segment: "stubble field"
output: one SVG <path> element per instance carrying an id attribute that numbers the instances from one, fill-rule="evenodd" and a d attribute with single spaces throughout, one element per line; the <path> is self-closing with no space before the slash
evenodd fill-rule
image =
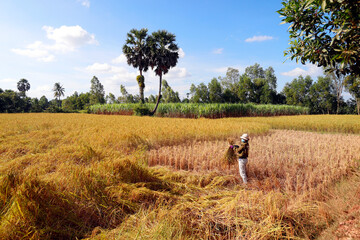
<path id="1" fill-rule="evenodd" d="M 74 239 L 78 238 L 105 239 L 311 239 L 321 236 L 323 231 L 336 225 L 348 207 L 358 204 L 359 185 L 360 133 L 360 118 L 356 116 L 304 116 L 260 118 L 196 119 L 176 119 L 124 116 L 104 116 L 73 114 L 2 114 L 0 118 L 0 206 L 1 212 L 0 239 Z M 241 182 L 236 164 L 230 168 L 221 164 L 221 159 L 228 145 L 227 138 L 236 139 L 245 131 L 251 136 L 248 172 L 250 183 L 245 187 Z M 342 234 L 334 229 L 329 235 Z M 305 130 L 313 132 L 296 131 Z"/>

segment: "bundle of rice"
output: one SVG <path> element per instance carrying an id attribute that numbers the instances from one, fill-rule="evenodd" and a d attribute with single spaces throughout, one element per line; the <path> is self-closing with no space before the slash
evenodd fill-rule
<path id="1" fill-rule="evenodd" d="M 224 165 L 228 165 L 229 170 L 230 169 L 230 165 L 232 165 L 236 163 L 237 159 L 237 157 L 234 151 L 232 146 L 234 146 L 234 141 L 232 139 L 228 139 L 228 141 L 230 145 L 226 151 L 222 160 L 222 162 Z"/>

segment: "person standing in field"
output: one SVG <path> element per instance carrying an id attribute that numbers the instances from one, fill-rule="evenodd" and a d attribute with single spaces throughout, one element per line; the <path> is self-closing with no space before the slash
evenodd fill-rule
<path id="1" fill-rule="evenodd" d="M 249 142 L 248 144 L 249 138 L 248 134 L 246 134 L 246 133 L 241 136 L 241 142 L 240 146 L 236 145 L 233 145 L 232 147 L 235 153 L 237 154 L 239 163 L 239 169 L 240 175 L 244 183 L 247 184 L 246 165 L 248 161 L 249 147 Z"/>

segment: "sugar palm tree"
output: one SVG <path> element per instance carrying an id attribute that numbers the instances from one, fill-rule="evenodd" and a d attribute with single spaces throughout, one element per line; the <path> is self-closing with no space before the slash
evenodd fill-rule
<path id="1" fill-rule="evenodd" d="M 54 97 L 57 98 L 58 98 L 58 103 L 60 108 L 60 97 L 63 96 L 64 96 L 65 89 L 63 87 L 60 83 L 60 82 L 56 83 L 55 82 L 53 89 L 54 93 Z"/>
<path id="2" fill-rule="evenodd" d="M 26 95 L 26 90 L 27 92 L 30 88 L 30 82 L 29 84 L 28 80 L 24 79 L 22 79 L 17 83 L 17 87 L 20 92 L 22 97 L 25 97 Z"/>
<path id="3" fill-rule="evenodd" d="M 140 72 L 140 76 L 137 76 L 137 80 L 139 87 L 139 91 L 141 102 L 144 103 L 144 90 L 145 86 L 143 72 L 147 72 L 149 65 L 149 60 L 148 56 L 149 52 L 149 48 L 146 41 L 147 35 L 147 29 L 144 28 L 140 30 L 133 29 L 127 34 L 127 38 L 126 43 L 123 47 L 123 52 L 127 59 L 127 63 L 135 68 L 138 68 Z"/>
<path id="4" fill-rule="evenodd" d="M 176 39 L 175 35 L 164 30 L 160 30 L 156 32 L 153 32 L 151 36 L 148 37 L 147 41 L 149 45 L 150 49 L 150 65 L 152 69 L 154 69 L 156 75 L 159 76 L 159 93 L 155 107 L 151 114 L 152 116 L 156 112 L 159 103 L 161 99 L 162 76 L 168 73 L 169 69 L 176 66 L 179 57 L 178 53 L 179 49 L 176 43 L 175 44 Z"/>

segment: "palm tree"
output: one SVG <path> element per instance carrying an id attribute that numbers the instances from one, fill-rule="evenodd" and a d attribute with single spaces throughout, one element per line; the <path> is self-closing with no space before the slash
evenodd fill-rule
<path id="1" fill-rule="evenodd" d="M 148 56 L 149 52 L 149 48 L 146 39 L 148 29 L 144 28 L 140 30 L 133 29 L 127 34 L 127 38 L 126 43 L 123 47 L 123 52 L 127 59 L 127 63 L 135 68 L 138 68 L 140 72 L 140 76 L 137 76 L 137 80 L 139 87 L 140 98 L 142 103 L 144 103 L 144 87 L 145 89 L 144 77 L 142 73 L 147 71 L 149 66 L 149 60 Z"/>
<path id="2" fill-rule="evenodd" d="M 56 83 L 55 82 L 53 89 L 54 93 L 54 97 L 57 98 L 58 98 L 58 103 L 60 108 L 60 97 L 63 96 L 64 96 L 65 88 L 64 90 L 63 86 L 60 85 L 60 82 Z"/>
<path id="3" fill-rule="evenodd" d="M 175 44 L 176 39 L 175 35 L 164 30 L 160 30 L 156 32 L 153 32 L 151 36 L 148 37 L 147 41 L 149 45 L 150 49 L 150 65 L 153 70 L 155 67 L 155 74 L 159 76 L 159 93 L 155 107 L 151 114 L 152 116 L 156 111 L 159 103 L 161 99 L 162 77 L 164 75 L 169 71 L 169 69 L 176 66 L 179 57 L 178 53 L 179 49 L 176 43 Z"/>
<path id="4" fill-rule="evenodd" d="M 29 84 L 28 80 L 24 79 L 19 79 L 21 80 L 17 83 L 17 87 L 20 92 L 21 92 L 21 96 L 24 97 L 26 96 L 26 90 L 27 92 L 30 88 L 30 82 Z"/>

